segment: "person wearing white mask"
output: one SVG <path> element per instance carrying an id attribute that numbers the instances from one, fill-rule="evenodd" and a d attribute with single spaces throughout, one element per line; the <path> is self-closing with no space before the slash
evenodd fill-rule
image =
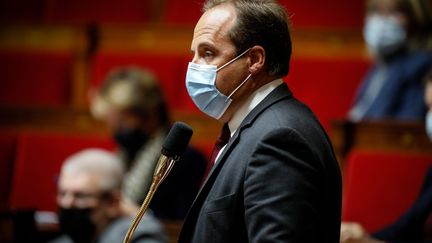
<path id="1" fill-rule="evenodd" d="M 418 242 L 432 242 L 432 168 L 431 166 L 426 174 L 420 194 L 411 207 L 396 221 L 385 228 L 376 232 L 370 234 L 364 229 L 362 225 L 357 222 L 343 222 L 341 226 L 341 236 L 340 243 L 368 243 L 391 242 L 409 242 L 413 243 Z M 431 141 L 432 141 L 432 69 L 430 69 L 425 76 L 425 84 L 424 101 L 428 109 L 425 121 L 425 130 Z"/>
<path id="2" fill-rule="evenodd" d="M 184 222 L 178 243 L 300 242 L 337 242 L 339 238 L 341 203 L 341 175 L 330 141 L 324 130 L 311 110 L 295 98 L 282 78 L 288 75 L 291 52 L 291 39 L 287 11 L 274 0 L 209 0 L 204 3 L 203 14 L 195 26 L 191 47 L 193 57 L 188 66 L 185 84 L 191 99 L 202 112 L 223 124 L 221 136 L 218 140 L 211 160 L 212 166 Z"/>
<path id="3" fill-rule="evenodd" d="M 348 118 L 353 121 L 381 119 L 420 120 L 424 117 L 426 110 L 422 97 L 424 91 L 422 83 L 426 70 L 432 66 L 432 9 L 430 0 L 368 0 L 364 28 L 363 32 L 366 44 L 375 61 L 373 65 L 360 86 L 352 107 L 348 114 Z"/>

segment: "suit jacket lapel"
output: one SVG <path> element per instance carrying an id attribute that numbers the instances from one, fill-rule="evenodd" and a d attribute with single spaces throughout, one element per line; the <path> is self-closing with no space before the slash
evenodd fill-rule
<path id="1" fill-rule="evenodd" d="M 222 153 L 219 157 L 217 161 L 211 170 L 207 178 L 194 201 L 189 211 L 182 228 L 180 237 L 178 242 L 188 242 L 191 240 L 184 237 L 190 237 L 191 235 L 201 208 L 210 190 L 226 160 L 226 158 L 230 153 L 237 143 L 243 130 L 250 126 L 251 124 L 257 116 L 270 106 L 279 100 L 292 97 L 292 94 L 285 83 L 283 83 L 274 90 L 256 107 L 250 112 L 241 124 L 231 139 L 230 139 Z"/>
<path id="2" fill-rule="evenodd" d="M 248 114 L 237 130 L 233 137 L 229 141 L 216 162 L 212 169 L 209 173 L 208 177 L 204 183 L 203 186 L 198 195 L 202 194 L 204 191 L 204 187 L 208 184 L 213 184 L 215 176 L 211 176 L 222 166 L 226 160 L 225 156 L 226 157 L 228 153 L 237 143 L 241 133 L 243 130 L 250 126 L 254 119 L 267 108 L 276 102 L 283 98 L 291 97 L 292 95 L 291 91 L 290 91 L 285 83 L 284 83 L 279 86 L 272 92 L 256 107 Z"/>

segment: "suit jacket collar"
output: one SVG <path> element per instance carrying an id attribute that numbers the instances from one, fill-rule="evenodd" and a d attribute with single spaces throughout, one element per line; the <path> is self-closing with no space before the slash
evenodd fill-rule
<path id="1" fill-rule="evenodd" d="M 254 109 L 248 114 L 241 124 L 236 132 L 227 144 L 221 155 L 219 156 L 218 163 L 216 163 L 210 172 L 207 179 L 204 183 L 202 189 L 208 184 L 213 184 L 215 177 L 211 181 L 212 175 L 217 167 L 222 167 L 225 160 L 225 157 L 235 144 L 237 144 L 240 135 L 243 130 L 249 127 L 252 123 L 263 111 L 276 102 L 282 99 L 292 97 L 292 94 L 287 85 L 284 83 L 280 85 L 273 91 Z M 201 190 L 199 194 L 203 191 Z"/>
<path id="2" fill-rule="evenodd" d="M 203 203 L 216 178 L 224 164 L 228 155 L 238 142 L 240 136 L 243 130 L 248 128 L 259 115 L 265 110 L 273 104 L 283 99 L 292 98 L 292 94 L 287 85 L 283 83 L 274 90 L 256 107 L 248 114 L 241 124 L 239 128 L 233 136 L 229 141 L 221 155 L 219 157 L 218 162 L 214 165 L 202 187 L 197 196 L 191 207 L 183 225 L 180 237 L 178 242 L 190 242 L 190 239 L 184 238 L 191 236 L 198 214 Z"/>

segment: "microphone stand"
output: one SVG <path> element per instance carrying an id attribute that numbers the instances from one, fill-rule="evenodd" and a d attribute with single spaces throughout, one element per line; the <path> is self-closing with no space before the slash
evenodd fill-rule
<path id="1" fill-rule="evenodd" d="M 136 229 L 144 214 L 147 209 L 150 202 L 154 195 L 154 194 L 161 183 L 167 176 L 171 170 L 175 162 L 179 158 L 172 158 L 165 156 L 167 155 L 162 154 L 157 163 L 155 169 L 152 183 L 141 206 L 130 227 L 129 228 L 127 233 L 124 239 L 123 243 L 129 243 Z"/>

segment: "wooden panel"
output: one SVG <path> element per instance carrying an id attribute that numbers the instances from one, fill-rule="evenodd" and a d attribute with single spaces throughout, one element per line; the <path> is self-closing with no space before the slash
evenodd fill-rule
<path id="1" fill-rule="evenodd" d="M 32 132 L 36 131 L 43 132 L 61 132 L 67 134 L 81 134 L 109 136 L 110 132 L 105 124 L 94 119 L 91 115 L 88 110 L 84 109 L 58 108 L 37 108 L 32 109 L 20 108 L 21 109 L 13 108 L 10 109 L 4 108 L 0 110 L 0 129 L 12 132 Z M 188 124 L 193 128 L 194 134 L 191 140 L 191 144 L 208 156 L 211 151 L 214 143 L 222 125 L 215 120 L 201 113 L 193 112 L 172 112 L 172 121 L 182 121 Z"/>
<path id="2" fill-rule="evenodd" d="M 162 53 L 190 55 L 190 46 L 192 39 L 194 26 L 175 26 L 177 27 L 162 25 L 103 25 L 100 29 L 100 50 L 110 50 L 130 52 L 144 50 L 154 53 Z M 327 28 L 308 28 L 304 29 L 298 28 L 293 28 L 292 32 L 293 46 L 293 53 L 294 57 L 299 56 L 332 58 L 351 57 L 356 57 L 362 59 L 368 59 L 369 57 L 365 48 L 360 30 Z"/>
<path id="3" fill-rule="evenodd" d="M 335 151 L 337 155 L 338 159 L 342 166 L 346 155 L 350 150 L 357 149 L 372 151 L 394 151 L 415 154 L 432 154 L 432 144 L 425 132 L 425 126 L 423 122 L 399 121 L 392 120 L 370 121 L 364 121 L 359 123 L 355 123 L 343 120 L 332 121 L 332 131 L 331 136 Z"/>

